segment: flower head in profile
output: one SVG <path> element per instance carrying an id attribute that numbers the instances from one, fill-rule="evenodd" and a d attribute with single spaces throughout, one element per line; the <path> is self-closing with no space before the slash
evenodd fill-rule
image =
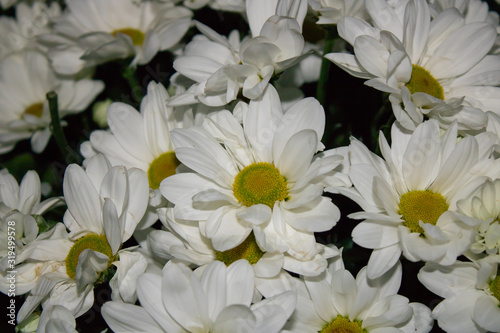
<path id="1" fill-rule="evenodd" d="M 105 88 L 102 81 L 86 79 L 75 80 L 58 77 L 53 71 L 46 56 L 37 51 L 27 50 L 21 53 L 12 54 L 4 59 L 0 63 L 0 155 L 12 150 L 19 140 L 30 139 L 32 150 L 37 153 L 41 153 L 47 145 L 51 135 L 49 125 L 51 120 L 49 107 L 46 96 L 49 91 L 55 91 L 58 96 L 59 118 L 84 111 L 100 92 Z"/>
<path id="2" fill-rule="evenodd" d="M 1 237 L 0 242 L 0 271 L 6 270 L 7 265 L 8 241 L 9 230 L 15 230 L 15 240 L 16 252 L 20 252 L 26 246 L 35 240 L 38 235 L 40 230 L 35 217 L 44 213 L 64 203 L 64 200 L 60 197 L 54 197 L 41 201 L 41 185 L 39 175 L 34 171 L 27 171 L 19 185 L 14 177 L 9 173 L 7 169 L 0 170 L 0 233 Z M 17 292 L 21 294 L 21 289 Z"/>
<path id="3" fill-rule="evenodd" d="M 165 3 L 153 1 L 113 0 L 92 0 L 83 2 L 78 0 L 66 0 L 67 7 L 60 17 L 54 19 L 53 33 L 40 36 L 39 40 L 41 44 L 49 48 L 48 55 L 57 73 L 68 75 L 75 74 L 86 68 L 91 68 L 99 64 L 112 60 L 133 57 L 132 66 L 147 64 L 159 51 L 167 50 L 177 44 L 190 26 L 192 13 L 188 8 L 175 6 L 170 2 Z"/>
<path id="4" fill-rule="evenodd" d="M 319 254 L 320 250 L 314 236 L 314 232 L 330 230 L 341 216 L 338 208 L 327 198 L 322 196 L 323 192 L 322 178 L 342 162 L 342 156 L 329 152 L 315 155 L 323 146 L 320 140 L 323 134 L 325 117 L 323 109 L 314 98 L 305 98 L 283 113 L 278 95 L 273 87 L 269 86 L 261 99 L 250 102 L 249 106 L 240 103 L 243 120 L 243 125 L 227 110 L 207 115 L 202 128 L 180 129 L 172 131 L 172 139 L 176 147 L 176 158 L 195 172 L 174 175 L 164 180 L 159 187 L 162 195 L 175 204 L 174 211 L 175 218 L 199 222 L 200 232 L 211 240 L 216 251 L 226 251 L 239 245 L 253 232 L 257 243 L 263 251 L 287 253 L 283 268 L 302 274 L 315 275 L 326 267 L 326 259 Z"/>
<path id="5" fill-rule="evenodd" d="M 465 197 L 487 177 L 496 177 L 500 175 L 499 160 L 488 159 L 497 139 L 490 133 L 466 137 L 457 142 L 457 127 L 455 123 L 441 138 L 438 124 L 431 120 L 419 125 L 413 133 L 408 133 L 395 123 L 392 128 L 392 147 L 381 133 L 379 144 L 384 159 L 372 153 L 360 142 L 353 139 L 350 146 L 350 168 L 348 174 L 354 186 L 350 188 L 326 188 L 328 190 L 345 195 L 359 204 L 363 211 L 348 216 L 364 220 L 354 228 L 352 233 L 353 241 L 363 247 L 373 249 L 367 268 L 368 277 L 376 278 L 382 275 L 396 263 L 402 252 L 409 261 L 432 261 L 447 265 L 453 264 L 457 257 L 468 250 L 474 238 L 474 227 L 481 222 L 471 217 L 460 214 L 457 208 L 457 201 Z"/>
<path id="6" fill-rule="evenodd" d="M 18 321 L 23 321 L 41 302 L 44 309 L 57 304 L 64 306 L 76 317 L 80 316 L 93 305 L 93 286 L 109 279 L 111 265 L 117 266 L 116 272 L 109 282 L 113 292 L 111 298 L 131 302 L 135 302 L 135 279 L 146 269 L 147 261 L 143 256 L 128 249 L 121 249 L 123 243 L 131 237 L 136 227 L 146 210 L 149 192 L 146 173 L 137 169 L 126 169 L 122 166 L 112 167 L 102 155 L 96 155 L 89 162 L 85 170 L 74 164 L 67 167 L 63 184 L 64 195 L 68 208 L 64 216 L 64 225 L 60 223 L 46 233 L 41 235 L 17 256 L 18 263 L 34 264 L 44 262 L 50 265 L 52 270 L 43 274 L 39 279 L 19 311 Z M 71 231 L 68 235 L 66 227 Z"/>
<path id="7" fill-rule="evenodd" d="M 163 269 L 162 274 L 151 272 L 145 273 L 138 279 L 137 290 L 140 306 L 118 302 L 106 302 L 101 311 L 107 323 L 114 332 L 133 332 L 140 331 L 163 332 L 195 332 L 204 333 L 215 332 L 220 333 L 241 332 L 260 333 L 258 332 L 279 333 L 292 312 L 296 301 L 295 293 L 288 291 L 253 304 L 254 276 L 249 263 L 244 260 L 239 260 L 227 267 L 222 262 L 216 261 L 204 268 L 193 271 L 182 264 L 175 261 L 168 262 Z"/>
<path id="8" fill-rule="evenodd" d="M 476 232 L 473 243 L 470 249 L 472 256 L 478 255 L 482 257 L 486 255 L 496 255 L 500 254 L 500 204 L 500 179 L 493 180 L 489 179 L 483 183 L 468 196 L 457 203 L 457 207 L 460 212 L 465 215 L 470 216 L 482 222 L 476 227 Z"/>
<path id="9" fill-rule="evenodd" d="M 487 21 L 468 20 L 454 7 L 443 11 L 433 18 L 428 3 L 424 0 L 416 0 L 389 2 L 382 0 L 366 1 L 366 7 L 372 23 L 359 19 L 347 17 L 338 22 L 339 35 L 354 47 L 354 54 L 330 53 L 326 57 L 354 76 L 367 79 L 365 84 L 390 94 L 390 99 L 396 119 L 406 128 L 412 130 L 426 118 L 436 119 L 442 128 L 447 128 L 456 120 L 459 130 L 465 132 L 484 130 L 487 120 L 485 112 L 492 111 L 499 113 L 500 97 L 499 76 L 490 74 L 500 69 L 500 57 L 488 54 L 495 42 L 497 34 L 496 26 Z"/>

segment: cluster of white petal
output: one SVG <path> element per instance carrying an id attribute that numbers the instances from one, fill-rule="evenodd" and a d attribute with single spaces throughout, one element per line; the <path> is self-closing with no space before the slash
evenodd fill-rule
<path id="1" fill-rule="evenodd" d="M 466 7 L 461 11 L 452 4 L 433 7 L 435 16 L 432 18 L 430 5 L 424 0 L 396 1 L 375 0 L 366 2 L 366 8 L 370 17 L 369 22 L 353 17 L 345 17 L 338 22 L 339 35 L 354 47 L 354 54 L 342 53 L 330 53 L 327 58 L 339 65 L 350 74 L 367 80 L 365 84 L 390 94 L 390 99 L 396 119 L 406 128 L 412 130 L 427 117 L 438 120 L 442 128 L 448 128 L 453 121 L 458 121 L 460 131 L 483 130 L 487 124 L 487 118 L 484 113 L 488 111 L 499 113 L 500 85 L 500 59 L 497 55 L 489 54 L 495 42 L 498 26 L 498 19 L 491 20 L 485 3 L 479 1 L 471 2 L 470 6 L 479 5 L 480 9 Z M 473 17 L 478 12 L 485 15 Z"/>
<path id="2" fill-rule="evenodd" d="M 118 58 L 134 57 L 131 66 L 148 63 L 159 51 L 166 50 L 176 45 L 190 26 L 192 12 L 184 7 L 176 7 L 171 3 L 160 3 L 149 1 L 137 3 L 131 0 L 123 1 L 116 0 L 90 1 L 66 0 L 66 10 L 57 18 L 53 19 L 54 24 L 52 33 L 39 36 L 39 42 L 48 48 L 48 55 L 56 71 L 61 74 L 71 75 L 105 62 Z"/>
<path id="3" fill-rule="evenodd" d="M 304 39 L 301 33 L 303 21 L 308 4 L 304 1 L 290 1 L 291 5 L 287 6 L 285 1 L 268 0 L 264 1 L 257 0 L 246 2 L 247 12 L 252 35 L 240 42 L 238 31 L 233 31 L 228 38 L 221 36 L 208 27 L 200 23 L 196 23 L 197 27 L 204 34 L 195 37 L 186 47 L 183 53 L 173 64 L 178 73 L 194 82 L 185 93 L 174 98 L 169 104 L 174 105 L 190 104 L 200 102 L 212 106 L 221 106 L 227 104 L 236 99 L 241 88 L 244 97 L 255 100 L 261 96 L 273 76 L 280 73 L 296 64 L 308 54 L 303 54 L 304 46 Z"/>
<path id="4" fill-rule="evenodd" d="M 246 260 L 240 260 L 226 267 L 222 262 L 215 262 L 203 268 L 193 271 L 182 264 L 174 261 L 168 262 L 162 271 L 143 274 L 138 280 L 137 292 L 141 306 L 118 302 L 108 302 L 103 307 L 102 313 L 108 324 L 115 333 L 140 331 L 161 332 L 216 332 L 220 333 L 241 332 L 257 333 L 262 332 L 279 332 L 294 309 L 297 294 L 290 292 L 284 292 L 280 294 L 252 304 L 254 285 L 254 279 L 251 266 Z"/>
<path id="5" fill-rule="evenodd" d="M 146 209 L 148 198 L 148 185 L 145 173 L 137 169 L 126 169 L 122 166 L 112 167 L 102 155 L 96 155 L 89 162 L 85 171 L 78 165 L 70 165 L 67 169 L 64 180 L 64 194 L 68 209 L 64 216 L 64 223 L 59 223 L 49 231 L 42 233 L 16 255 L 17 273 L 16 277 L 20 282 L 25 281 L 29 294 L 18 314 L 18 320 L 22 322 L 41 302 L 44 308 L 60 305 L 65 307 L 76 317 L 86 312 L 94 303 L 93 284 L 112 263 L 118 270 L 110 282 L 113 290 L 112 299 L 132 301 L 136 300 L 135 287 L 135 279 L 146 270 L 147 262 L 143 256 L 128 249 L 120 249 L 123 243 L 131 237 Z M 91 246 L 83 247 L 73 259 L 72 249 L 89 235 L 101 238 L 109 249 L 109 254 L 102 253 L 102 249 Z"/>

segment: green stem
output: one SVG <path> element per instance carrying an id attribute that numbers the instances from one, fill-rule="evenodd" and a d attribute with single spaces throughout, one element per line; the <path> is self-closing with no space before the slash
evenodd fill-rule
<path id="1" fill-rule="evenodd" d="M 58 104 L 58 95 L 53 91 L 49 91 L 46 95 L 48 102 L 50 111 L 51 121 L 51 132 L 55 139 L 60 151 L 65 158 L 66 162 L 70 163 L 68 160 L 72 153 L 68 151 L 69 147 L 61 126 L 59 115 Z"/>
<path id="2" fill-rule="evenodd" d="M 336 27 L 333 26 L 326 29 L 326 36 L 324 45 L 322 62 L 321 66 L 319 82 L 318 81 L 316 96 L 321 105 L 325 105 L 326 100 L 328 79 L 330 70 L 331 61 L 323 57 L 326 56 L 325 55 L 332 52 L 334 44 L 335 38 L 337 36 Z"/>
<path id="3" fill-rule="evenodd" d="M 126 79 L 128 83 L 133 96 L 136 100 L 138 102 L 140 102 L 142 98 L 142 90 L 138 80 L 136 76 L 136 69 L 135 67 L 131 67 L 127 65 L 128 66 L 124 66 L 122 73 L 122 76 Z"/>

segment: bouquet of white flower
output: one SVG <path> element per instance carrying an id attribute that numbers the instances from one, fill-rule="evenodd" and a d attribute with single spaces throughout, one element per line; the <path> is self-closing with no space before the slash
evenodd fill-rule
<path id="1" fill-rule="evenodd" d="M 271 333 L 500 332 L 500 25 L 500 3 L 477 0 L 0 0 L 0 299 L 6 315 L 0 322 L 1 332 L 114 332 Z"/>

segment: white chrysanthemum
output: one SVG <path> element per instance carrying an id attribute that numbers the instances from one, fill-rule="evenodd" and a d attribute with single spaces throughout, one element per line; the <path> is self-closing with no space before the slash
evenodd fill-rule
<path id="1" fill-rule="evenodd" d="M 483 254 L 491 255 L 500 253 L 500 224 L 499 220 L 500 216 L 500 179 L 495 180 L 488 180 L 471 193 L 467 198 L 460 200 L 457 204 L 458 211 L 465 215 L 470 216 L 476 219 L 481 220 L 481 224 L 476 228 L 476 233 L 474 241 L 470 249 L 473 254 Z"/>
<path id="2" fill-rule="evenodd" d="M 85 171 L 73 163 L 66 170 L 63 186 L 64 193 L 68 209 L 64 216 L 64 224 L 71 231 L 68 235 L 63 224 L 58 224 L 55 228 L 40 236 L 16 257 L 17 262 L 26 266 L 44 263 L 51 265 L 52 271 L 42 275 L 21 308 L 18 314 L 18 321 L 22 321 L 28 315 L 41 303 L 44 308 L 54 305 L 61 305 L 67 308 L 76 318 L 86 312 L 93 304 L 93 283 L 101 283 L 110 265 L 117 265 L 117 270 L 110 282 L 113 299 L 134 302 L 136 298 L 135 291 L 135 279 L 146 270 L 147 262 L 141 255 L 125 249 L 120 250 L 123 243 L 131 237 L 147 207 L 148 195 L 147 176 L 143 171 L 131 168 L 127 170 L 122 166 L 111 167 L 108 161 L 101 155 L 96 155 L 89 162 Z"/>
<path id="3" fill-rule="evenodd" d="M 7 267 L 8 258 L 6 256 L 8 252 L 8 235 L 15 230 L 15 239 L 16 253 L 20 252 L 27 245 L 34 241 L 38 234 L 39 230 L 36 220 L 32 215 L 40 215 L 64 202 L 61 197 L 56 197 L 47 199 L 41 202 L 41 184 L 38 174 L 34 171 L 28 171 L 23 178 L 19 185 L 14 177 L 9 173 L 7 169 L 0 170 L 0 266 L 0 270 L 4 271 Z M 19 290 L 17 294 L 22 294 Z"/>
<path id="4" fill-rule="evenodd" d="M 185 266 L 174 261 L 167 262 L 163 270 L 163 274 L 145 273 L 138 279 L 137 290 L 140 306 L 118 302 L 106 302 L 102 308 L 102 314 L 107 323 L 114 332 L 119 333 L 143 331 L 177 333 L 190 332 L 207 333 L 211 332 L 224 333 L 240 332 L 259 333 L 279 333 L 295 306 L 296 295 L 292 292 L 286 292 L 251 305 L 254 287 L 254 278 L 252 269 L 246 260 L 240 260 L 227 267 L 222 262 L 216 261 L 205 267 L 194 272 Z"/>
<path id="5" fill-rule="evenodd" d="M 320 24 L 337 24 L 340 19 L 347 16 L 350 17 L 354 17 L 365 20 L 369 18 L 368 17 L 365 7 L 365 0 L 308 0 L 309 3 L 312 9 L 318 12 L 319 16 L 319 20 L 315 23 Z"/>
<path id="6" fill-rule="evenodd" d="M 458 262 L 453 265 L 445 267 L 432 263 L 428 263 L 419 271 L 418 280 L 428 289 L 445 299 L 437 305 L 432 312 L 433 318 L 437 319 L 439 326 L 448 332 L 465 333 L 473 333 L 498 332 L 500 328 L 500 293 L 499 256 L 490 256 L 476 263 L 468 262 Z"/>
<path id="7" fill-rule="evenodd" d="M 322 196 L 323 192 L 322 178 L 342 161 L 342 156 L 330 152 L 314 156 L 317 151 L 323 149 L 320 139 L 323 134 L 325 118 L 323 109 L 315 99 L 308 98 L 296 103 L 284 115 L 275 89 L 270 85 L 261 99 L 250 102 L 248 109 L 243 111 L 243 124 L 239 123 L 229 111 L 214 112 L 206 117 L 203 128 L 180 129 L 172 131 L 172 138 L 175 144 L 177 158 L 196 173 L 177 174 L 165 179 L 160 186 L 161 193 L 175 205 L 175 218 L 197 221 L 202 234 L 212 240 L 214 248 L 220 251 L 226 251 L 240 244 L 253 232 L 259 246 L 263 251 L 287 253 L 297 261 L 288 260 L 286 255 L 283 267 L 288 270 L 307 275 L 316 275 L 326 267 L 326 259 L 321 255 L 313 233 L 329 230 L 336 224 L 340 216 L 338 208 L 327 198 Z"/>
<path id="8" fill-rule="evenodd" d="M 208 27 L 198 22 L 196 24 L 198 28 L 203 34 L 195 37 L 186 47 L 183 54 L 174 61 L 174 68 L 183 76 L 188 78 L 194 82 L 186 93 L 174 97 L 170 103 L 172 105 L 180 105 L 200 102 L 212 106 L 221 106 L 235 100 L 240 90 L 244 96 L 250 99 L 255 99 L 261 96 L 273 76 L 298 63 L 304 56 L 304 39 L 301 33 L 303 21 L 307 7 L 306 1 L 293 0 L 289 8 L 286 1 L 247 1 L 247 13 L 252 34 L 252 38 L 246 38 L 240 43 L 239 33 L 235 30 L 226 38 L 218 34 Z"/>
<path id="9" fill-rule="evenodd" d="M 166 106 L 169 96 L 162 84 L 151 82 L 148 86 L 148 94 L 143 98 L 139 112 L 129 105 L 122 103 L 114 103 L 108 108 L 107 121 L 111 131 L 100 130 L 92 132 L 89 142 L 82 143 L 81 152 L 87 159 L 97 153 L 101 153 L 105 155 L 113 166 L 118 165 L 123 165 L 128 168 L 139 168 L 147 173 L 151 192 L 150 207 L 140 228 L 145 228 L 158 220 L 155 208 L 166 204 L 158 189 L 162 180 L 176 173 L 176 169 L 181 163 L 175 158 L 174 147 L 170 137 L 170 131 L 176 128 L 191 127 L 195 121 L 192 111 L 181 108 L 176 109 Z"/>
<path id="10" fill-rule="evenodd" d="M 285 253 L 277 252 L 272 253 L 263 251 L 257 243 L 253 232 L 240 244 L 234 248 L 223 251 L 218 251 L 214 248 L 210 239 L 202 235 L 197 222 L 175 219 L 172 208 L 163 208 L 158 210 L 160 219 L 167 230 L 152 230 L 148 237 L 149 247 L 155 255 L 165 259 L 175 258 L 184 262 L 198 266 L 205 266 L 216 260 L 222 261 L 228 266 L 237 260 L 244 259 L 248 261 L 252 266 L 256 279 L 256 288 L 259 289 L 260 278 L 268 279 L 274 278 L 281 272 L 286 257 L 286 261 L 291 262 L 296 262 L 300 266 L 300 262 L 289 255 Z M 339 253 L 337 249 L 328 247 L 318 244 L 318 251 L 320 255 L 326 258 L 337 256 Z"/>
<path id="11" fill-rule="evenodd" d="M 305 277 L 301 280 L 294 279 L 298 295 L 296 308 L 286 325 L 283 332 L 292 333 L 312 332 L 329 333 L 337 332 L 368 333 L 386 332 L 423 333 L 428 332 L 432 329 L 433 323 L 430 309 L 419 303 L 410 303 L 406 297 L 397 294 L 401 283 L 402 273 L 401 263 L 399 263 L 380 278 L 373 280 L 367 278 L 366 267 L 361 269 L 355 279 L 349 271 L 345 270 L 341 259 L 332 262 L 326 271 L 316 277 Z"/>
<path id="12" fill-rule="evenodd" d="M 36 43 L 36 36 L 41 34 L 50 32 L 50 19 L 59 16 L 61 12 L 61 8 L 57 2 L 53 2 L 49 5 L 41 1 L 34 1 L 31 5 L 21 2 L 16 7 L 16 19 L 5 16 L 0 17 L 0 60 L 11 53 L 20 51 L 26 48 L 34 49 L 38 46 Z"/>
<path id="13" fill-rule="evenodd" d="M 354 47 L 354 55 L 342 53 L 333 53 L 326 56 L 352 75 L 369 80 L 365 84 L 389 93 L 395 117 L 405 127 L 412 130 L 427 117 L 438 120 L 441 127 L 447 128 L 456 120 L 461 131 L 480 130 L 486 126 L 487 119 L 484 112 L 489 111 L 500 113 L 500 88 L 496 87 L 500 82 L 500 57 L 493 55 L 487 55 L 494 43 L 497 34 L 495 25 L 485 22 L 468 22 L 457 9 L 451 8 L 440 13 L 432 21 L 428 3 L 424 0 L 397 1 L 393 4 L 384 0 L 373 0 L 365 3 L 373 24 L 354 18 L 345 18 L 338 23 L 339 34 Z"/>
<path id="14" fill-rule="evenodd" d="M 471 189 L 484 181 L 484 177 L 498 177 L 500 173 L 500 160 L 488 159 L 496 140 L 491 133 L 484 133 L 475 137 L 465 137 L 457 143 L 457 125 L 451 126 L 441 139 L 438 124 L 432 120 L 419 125 L 412 135 L 407 133 L 396 124 L 392 128 L 392 148 L 387 142 L 384 136 L 380 136 L 379 143 L 383 159 L 371 152 L 360 142 L 353 139 L 350 146 L 350 166 L 349 175 L 354 186 L 350 188 L 330 188 L 331 191 L 343 194 L 358 203 L 364 211 L 352 214 L 350 218 L 365 219 L 355 227 L 352 234 L 354 242 L 363 247 L 373 249 L 367 268 L 368 276 L 374 278 L 380 276 L 394 265 L 402 254 L 411 261 L 434 261 L 446 265 L 453 264 L 458 256 L 468 250 L 474 237 L 474 228 L 480 221 L 457 213 L 457 201 L 468 195 Z"/>
<path id="15" fill-rule="evenodd" d="M 92 0 L 86 1 L 66 0 L 67 7 L 61 16 L 54 20 L 54 33 L 40 36 L 40 43 L 49 48 L 48 55 L 56 71 L 62 74 L 74 74 L 86 68 L 119 58 L 134 57 L 131 66 L 147 64 L 159 51 L 166 50 L 176 45 L 190 27 L 192 12 L 184 7 L 177 7 L 170 3 L 161 3 L 153 1 L 143 1 L 139 3 L 132 0 Z"/>
<path id="16" fill-rule="evenodd" d="M 87 79 L 73 80 L 58 78 L 50 67 L 48 59 L 41 53 L 34 51 L 26 51 L 19 54 L 12 54 L 0 62 L 0 154 L 11 151 L 19 140 L 31 138 L 31 146 L 33 151 L 39 153 L 44 150 L 50 138 L 51 134 L 49 126 L 51 118 L 46 95 L 49 91 L 55 91 L 58 95 L 58 105 L 60 118 L 83 111 L 105 87 L 101 81 Z"/>

